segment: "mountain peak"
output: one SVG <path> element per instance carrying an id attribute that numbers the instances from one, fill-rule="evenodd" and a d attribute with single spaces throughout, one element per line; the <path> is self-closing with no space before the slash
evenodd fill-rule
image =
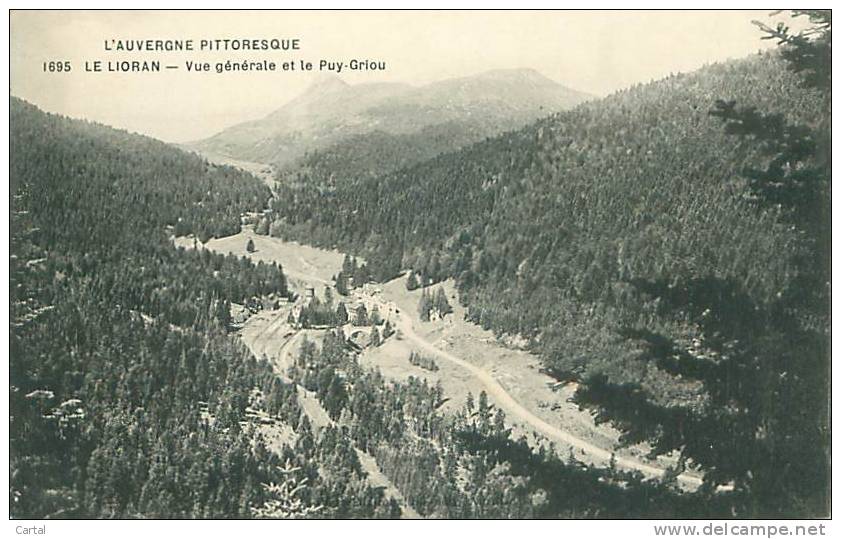
<path id="1" fill-rule="evenodd" d="M 324 74 L 315 77 L 313 81 L 306 90 L 307 93 L 323 93 L 343 90 L 349 87 L 349 84 L 344 81 L 337 76 Z"/>
<path id="2" fill-rule="evenodd" d="M 534 69 L 530 68 L 504 68 L 502 69 L 495 69 L 483 72 L 474 76 L 478 79 L 493 80 L 528 81 L 547 83 L 553 83 L 553 81 Z"/>
<path id="3" fill-rule="evenodd" d="M 309 87 L 291 101 L 262 119 L 234 126 L 206 140 L 197 142 L 198 148 L 211 153 L 226 155 L 238 160 L 281 165 L 289 163 L 312 150 L 324 148 L 358 135 L 366 135 L 376 131 L 398 135 L 414 134 L 422 138 L 421 131 L 428 127 L 450 125 L 450 131 L 458 131 L 461 142 L 466 141 L 465 132 L 481 130 L 483 136 L 522 126 L 538 117 L 569 108 L 585 100 L 587 96 L 566 88 L 531 69 L 499 69 L 465 77 L 449 79 L 418 86 L 389 82 L 369 82 L 350 85 L 334 74 L 320 74 L 311 78 Z"/>

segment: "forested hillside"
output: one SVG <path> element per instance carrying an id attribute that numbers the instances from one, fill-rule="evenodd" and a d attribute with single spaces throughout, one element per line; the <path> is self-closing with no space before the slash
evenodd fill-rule
<path id="1" fill-rule="evenodd" d="M 323 516 L 395 516 L 394 502 L 368 485 L 354 460 L 330 458 L 342 440 L 320 438 L 315 442 L 322 455 L 289 472 L 290 456 L 269 451 L 248 417 L 256 411 L 271 414 L 290 425 L 298 425 L 302 414 L 292 385 L 283 384 L 265 361 L 259 361 L 227 333 L 231 303 L 268 293 L 287 294 L 282 268 L 212 254 L 175 249 L 168 238 L 172 230 L 206 237 L 238 231 L 241 212 L 263 208 L 270 192 L 256 179 L 230 168 L 220 168 L 159 142 L 95 124 L 49 115 L 22 101 L 11 98 L 11 174 L 12 192 L 10 378 L 10 514 L 17 518 L 70 517 L 251 517 L 276 497 L 263 483 L 289 484 L 293 471 L 302 487 L 296 512 L 316 507 Z"/>
<path id="2" fill-rule="evenodd" d="M 826 385 L 828 264 L 827 88 L 803 82 L 822 62 L 829 24 L 817 14 L 818 38 L 779 39 L 782 49 L 633 87 L 457 152 L 373 178 L 359 177 L 330 189 L 317 185 L 279 186 L 272 205 L 278 218 L 271 230 L 279 235 L 363 254 L 379 279 L 389 279 L 408 267 L 435 281 L 455 276 L 470 319 L 501 334 L 523 334 L 557 377 L 582 381 L 579 402 L 626 431 L 625 442 L 652 441 L 655 453 L 676 449 L 707 471 L 710 484 L 732 483 L 755 498 L 738 512 L 756 515 L 785 514 L 786 506 L 804 514 L 824 511 L 827 431 Z M 797 46 L 806 48 L 798 65 Z"/>
<path id="3" fill-rule="evenodd" d="M 421 379 L 392 384 L 376 371 L 362 370 L 340 334 L 327 334 L 320 352 L 312 342 L 304 345 L 289 377 L 315 393 L 334 423 L 315 431 L 298 399 L 298 386 L 283 381 L 265 360 L 256 359 L 228 333 L 230 303 L 266 293 L 287 293 L 282 268 L 172 247 L 169 226 L 204 236 L 238 226 L 241 212 L 261 208 L 269 194 L 259 181 L 228 168 L 219 168 L 155 141 L 97 125 L 45 114 L 25 102 L 12 98 L 12 219 L 10 369 L 10 514 L 22 518 L 219 518 L 282 517 L 363 518 L 401 516 L 399 504 L 369 483 L 357 450 L 367 451 L 420 515 L 443 517 L 556 517 L 721 515 L 728 499 L 705 492 L 683 495 L 674 488 L 673 475 L 662 483 L 612 469 L 599 472 L 512 438 L 502 412 L 493 413 L 483 393 L 453 419 L 438 411 L 444 396 Z M 281 448 L 270 448 L 255 417 L 268 421 L 290 436 Z"/>
<path id="4" fill-rule="evenodd" d="M 500 126 L 483 124 L 480 119 L 461 122 L 447 122 L 426 127 L 415 133 L 395 134 L 379 131 L 351 136 L 326 148 L 312 151 L 281 168 L 275 175 L 275 180 L 288 185 L 309 185 L 324 189 L 332 189 L 340 182 L 352 182 L 359 179 L 375 177 L 425 161 L 439 155 L 481 140 L 498 131 Z"/>
<path id="5" fill-rule="evenodd" d="M 523 333 L 551 347 L 554 327 L 569 335 L 570 308 L 603 310 L 622 296 L 621 282 L 690 272 L 737 279 L 747 285 L 754 297 L 768 299 L 785 287 L 792 258 L 778 253 L 793 253 L 796 237 L 773 210 L 752 212 L 739 171 L 760 156 L 752 144 L 728 137 L 719 121 L 708 114 L 722 95 L 764 110 L 781 110 L 797 121 L 814 123 L 820 111 L 818 96 L 797 87 L 796 79 L 778 58 L 767 55 L 720 65 L 636 87 L 552 117 L 523 129 L 385 176 L 360 180 L 324 193 L 317 187 L 279 188 L 273 207 L 289 236 L 387 257 L 390 264 L 380 278 L 399 268 L 413 268 L 436 280 L 456 275 L 476 321 L 502 332 Z M 594 313 L 597 318 L 614 313 Z"/>

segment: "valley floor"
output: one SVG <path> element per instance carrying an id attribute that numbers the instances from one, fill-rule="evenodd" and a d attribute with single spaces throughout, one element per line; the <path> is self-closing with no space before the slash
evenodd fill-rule
<path id="1" fill-rule="evenodd" d="M 612 456 L 619 468 L 639 471 L 649 477 L 660 476 L 674 460 L 667 457 L 652 460 L 647 458 L 644 445 L 617 449 L 619 432 L 607 425 L 596 425 L 591 415 L 568 400 L 576 389 L 570 385 L 557 385 L 552 378 L 540 372 L 539 358 L 529 352 L 506 347 L 490 332 L 464 320 L 464 309 L 459 305 L 454 284 L 450 281 L 432 287 L 443 286 L 455 312 L 438 321 L 422 322 L 416 310 L 421 290 L 407 291 L 404 278 L 400 277 L 384 284 L 368 287 L 368 297 L 397 308 L 390 320 L 398 332 L 378 347 L 365 349 L 360 356 L 360 365 L 379 368 L 385 377 L 402 381 L 410 376 L 427 379 L 432 385 L 440 381 L 447 399 L 445 409 L 453 410 L 462 407 L 468 394 L 487 393 L 490 403 L 504 411 L 515 436 L 525 435 L 531 445 L 553 445 L 562 458 L 574 453 L 576 459 L 594 466 L 607 467 Z M 341 269 L 342 254 L 256 234 L 246 227 L 239 235 L 209 241 L 205 247 L 221 253 L 249 257 L 254 261 L 275 262 L 281 264 L 293 290 L 300 292 L 307 286 L 321 291 Z M 286 321 L 289 307 L 263 311 L 251 317 L 242 328 L 241 337 L 256 355 L 268 357 L 282 375 L 287 371 L 303 333 L 316 340 L 323 331 L 313 330 L 296 331 Z M 316 425 L 329 420 L 317 401 L 302 391 L 302 403 Z M 412 350 L 434 358 L 439 369 L 433 372 L 411 364 L 408 358 Z M 700 476 L 687 471 L 678 478 L 684 488 L 695 489 L 701 484 Z M 382 476 L 371 458 L 369 476 Z M 244 247 L 252 239 L 257 250 L 249 254 Z M 179 237 L 176 242 L 188 247 L 192 242 Z"/>

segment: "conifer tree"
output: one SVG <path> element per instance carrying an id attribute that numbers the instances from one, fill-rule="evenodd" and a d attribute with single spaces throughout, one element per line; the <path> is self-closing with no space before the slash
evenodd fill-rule
<path id="1" fill-rule="evenodd" d="M 302 500 L 302 491 L 307 487 L 308 477 L 298 478 L 302 471 L 300 467 L 294 467 L 288 459 L 283 468 L 277 467 L 282 480 L 279 484 L 272 482 L 263 484 L 267 500 L 260 506 L 253 509 L 254 517 L 268 519 L 311 518 L 317 516 L 324 506 L 309 505 Z"/>
<path id="2" fill-rule="evenodd" d="M 380 346 L 381 342 L 381 338 L 380 333 L 377 327 L 373 327 L 370 337 L 369 344 L 372 347 L 376 347 Z"/>
<path id="3" fill-rule="evenodd" d="M 407 290 L 411 291 L 417 289 L 419 285 L 416 277 L 414 271 L 410 271 L 406 280 L 406 286 Z"/>
<path id="4" fill-rule="evenodd" d="M 273 220 L 269 228 L 269 236 L 274 237 L 281 237 L 282 228 L 282 224 L 280 220 Z"/>
<path id="5" fill-rule="evenodd" d="M 390 321 L 387 320 L 383 326 L 382 337 L 384 341 L 386 339 L 395 333 L 392 325 Z"/>
<path id="6" fill-rule="evenodd" d="M 344 259 L 343 257 L 342 267 L 341 271 L 346 275 L 352 275 L 355 267 L 355 262 L 349 254 L 345 254 Z"/>
<path id="7" fill-rule="evenodd" d="M 255 233 L 259 235 L 269 235 L 269 221 L 267 217 L 262 217 L 258 223 L 255 228 Z"/>
<path id="8" fill-rule="evenodd" d="M 364 305 L 359 305 L 356 310 L 353 322 L 354 326 L 366 326 L 370 324 L 367 310 Z"/>
<path id="9" fill-rule="evenodd" d="M 343 271 L 336 276 L 335 281 L 335 285 L 336 291 L 339 295 L 343 296 L 347 296 L 349 294 L 349 290 L 347 282 L 347 274 Z"/>
<path id="10" fill-rule="evenodd" d="M 336 325 L 341 326 L 346 325 L 349 319 L 347 310 L 343 302 L 339 302 L 336 311 Z"/>
<path id="11" fill-rule="evenodd" d="M 369 317 L 369 321 L 372 326 L 376 326 L 381 325 L 383 321 L 379 311 L 379 307 L 375 304 L 372 308 Z"/>
<path id="12" fill-rule="evenodd" d="M 452 308 L 449 303 L 444 290 L 443 287 L 439 287 L 435 293 L 433 309 L 438 312 L 439 316 L 442 317 L 448 314 L 452 313 Z"/>
<path id="13" fill-rule="evenodd" d="M 418 309 L 419 315 L 421 320 L 426 321 L 430 321 L 430 314 L 433 307 L 433 302 L 426 288 L 423 288 L 419 301 L 418 305 Z"/>

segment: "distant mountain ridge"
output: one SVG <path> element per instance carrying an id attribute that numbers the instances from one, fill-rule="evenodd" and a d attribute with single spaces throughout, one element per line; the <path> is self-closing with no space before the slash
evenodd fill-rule
<path id="1" fill-rule="evenodd" d="M 274 112 L 261 119 L 235 125 L 207 139 L 186 145 L 203 153 L 225 156 L 239 160 L 285 166 L 310 153 L 356 137 L 378 132 L 393 135 L 414 135 L 431 126 L 451 124 L 459 134 L 453 141 L 464 142 L 463 132 L 476 133 L 467 140 L 472 141 L 507 130 L 521 127 L 540 117 L 571 108 L 592 97 L 557 83 L 530 69 L 491 70 L 474 76 L 439 81 L 418 87 L 397 83 L 371 83 L 351 85 L 334 76 L 323 77 L 315 81 L 305 92 Z"/>

